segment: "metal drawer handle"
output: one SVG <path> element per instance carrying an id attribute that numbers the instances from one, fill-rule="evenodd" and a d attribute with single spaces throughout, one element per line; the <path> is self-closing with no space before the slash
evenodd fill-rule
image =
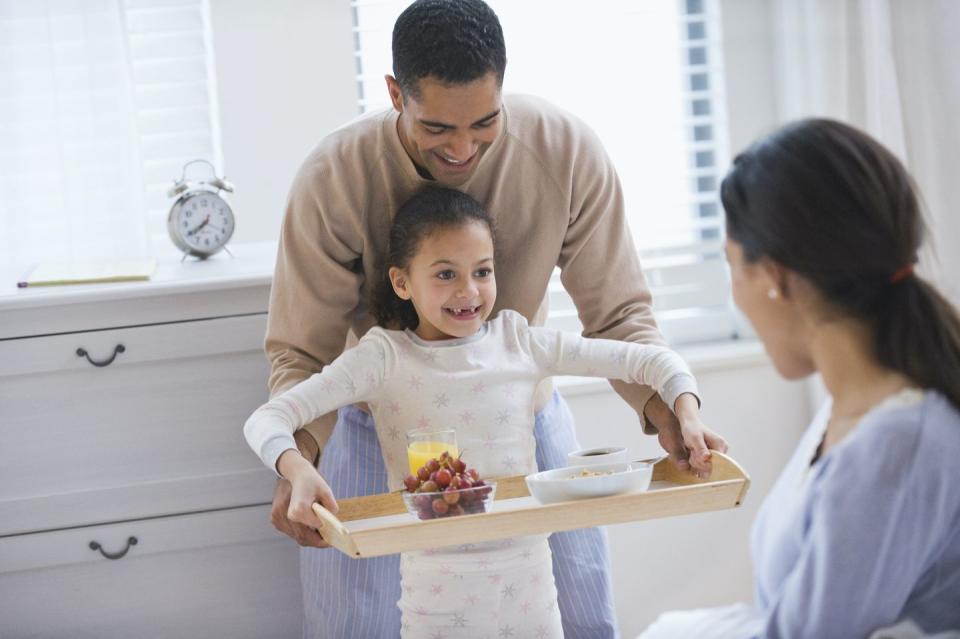
<path id="1" fill-rule="evenodd" d="M 97 361 L 92 359 L 87 351 L 81 347 L 76 350 L 77 357 L 86 357 L 87 361 L 91 364 L 98 367 L 104 367 L 110 365 L 116 358 L 118 354 L 126 352 L 123 344 L 118 344 L 115 348 L 113 354 L 106 360 Z"/>
<path id="2" fill-rule="evenodd" d="M 138 541 L 136 537 L 132 536 L 128 538 L 126 547 L 122 551 L 115 553 L 106 552 L 99 543 L 95 541 L 91 541 L 89 544 L 90 550 L 98 551 L 106 558 L 112 560 L 116 560 L 120 559 L 126 555 L 132 546 L 136 545 Z"/>

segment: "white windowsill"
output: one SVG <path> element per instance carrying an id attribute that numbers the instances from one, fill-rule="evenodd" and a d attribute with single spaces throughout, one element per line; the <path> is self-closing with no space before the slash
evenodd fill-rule
<path id="1" fill-rule="evenodd" d="M 682 346 L 676 349 L 688 364 L 695 375 L 709 372 L 726 371 L 768 365 L 769 361 L 762 344 L 759 340 L 751 339 L 747 340 L 731 340 Z M 566 396 L 572 396 L 593 394 L 612 390 L 607 379 L 567 376 L 569 377 L 554 377 L 554 385 Z"/>

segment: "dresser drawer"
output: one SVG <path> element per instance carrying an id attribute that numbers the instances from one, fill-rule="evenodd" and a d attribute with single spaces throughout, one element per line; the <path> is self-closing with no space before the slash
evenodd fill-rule
<path id="1" fill-rule="evenodd" d="M 263 360 L 262 349 L 267 317 L 265 313 L 247 315 L 58 334 L 15 339 L 0 340 L 0 380 L 41 373 L 84 372 L 87 379 L 97 379 L 91 375 L 122 370 L 127 373 L 136 365 L 147 364 L 227 353 L 258 352 Z M 82 348 L 87 355 L 77 353 Z M 122 348 L 115 354 L 117 345 Z"/>
<path id="2" fill-rule="evenodd" d="M 26 535 L 0 539 L 0 636 L 21 638 L 186 637 L 298 637 L 300 633 L 301 603 L 297 545 L 271 528 L 266 506 Z M 110 554 L 122 552 L 132 537 L 137 539 L 122 558 L 111 560 L 89 546 L 94 541 Z"/>
<path id="3" fill-rule="evenodd" d="M 274 479 L 245 444 L 241 428 L 248 415 L 267 398 L 268 365 L 262 351 L 266 314 L 245 316 L 0 341 L 0 535 L 268 502 Z M 110 365 L 94 366 L 87 357 L 101 364 L 114 357 Z"/>

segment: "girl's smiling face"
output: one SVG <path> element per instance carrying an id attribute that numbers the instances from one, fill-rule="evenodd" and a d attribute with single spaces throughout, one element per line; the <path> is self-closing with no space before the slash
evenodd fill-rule
<path id="1" fill-rule="evenodd" d="M 482 222 L 472 221 L 456 227 L 440 227 L 422 239 L 407 269 L 389 268 L 389 276 L 395 292 L 402 299 L 411 300 L 419 318 L 416 334 L 424 340 L 439 340 L 466 337 L 477 333 L 492 310 L 496 297 L 496 283 L 494 273 L 494 247 L 489 229 Z"/>

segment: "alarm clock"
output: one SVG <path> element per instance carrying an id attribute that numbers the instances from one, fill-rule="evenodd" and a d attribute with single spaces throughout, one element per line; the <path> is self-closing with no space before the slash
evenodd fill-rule
<path id="1" fill-rule="evenodd" d="M 170 237 L 175 246 L 184 253 L 184 259 L 189 255 L 203 260 L 223 249 L 229 254 L 226 244 L 234 233 L 235 223 L 233 211 L 225 199 L 221 196 L 221 192 L 233 192 L 233 186 L 222 177 L 217 177 L 213 165 L 206 160 L 198 159 L 184 165 L 181 177 L 167 193 L 168 197 L 175 197 L 168 216 L 167 228 Z M 202 181 L 191 182 L 186 179 L 187 167 L 196 163 L 204 163 L 208 165 L 213 177 Z"/>

